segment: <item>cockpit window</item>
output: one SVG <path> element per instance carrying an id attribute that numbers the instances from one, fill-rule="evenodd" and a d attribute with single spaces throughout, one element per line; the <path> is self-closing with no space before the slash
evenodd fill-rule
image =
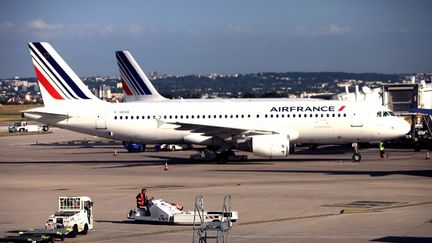
<path id="1" fill-rule="evenodd" d="M 393 112 L 389 111 L 378 111 L 377 113 L 377 117 L 382 117 L 391 116 L 395 116 L 395 114 Z"/>
<path id="2" fill-rule="evenodd" d="M 377 113 L 377 117 L 384 117 L 391 116 L 395 116 L 395 114 L 393 112 L 389 111 L 378 111 Z"/>

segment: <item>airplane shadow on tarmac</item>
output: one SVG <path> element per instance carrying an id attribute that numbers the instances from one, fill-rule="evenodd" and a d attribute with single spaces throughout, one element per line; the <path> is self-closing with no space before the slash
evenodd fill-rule
<path id="1" fill-rule="evenodd" d="M 262 173 L 293 173 L 318 174 L 341 175 L 368 175 L 372 177 L 376 177 L 394 175 L 404 175 L 415 176 L 428 177 L 432 177 L 432 170 L 412 170 L 380 171 L 372 171 L 368 170 L 360 171 L 354 171 L 332 170 L 273 170 L 261 169 L 251 170 L 245 169 L 247 170 L 236 169 L 232 170 L 226 169 L 222 169 L 218 170 L 212 170 L 219 172 L 230 172 L 239 173 L 244 172 L 249 173 L 253 172 Z"/>
<path id="2" fill-rule="evenodd" d="M 412 242 L 419 243 L 427 243 L 432 242 L 432 237 L 419 237 L 401 236 L 387 236 L 380 238 L 371 240 L 371 241 L 378 242 L 400 243 L 414 243 Z"/>

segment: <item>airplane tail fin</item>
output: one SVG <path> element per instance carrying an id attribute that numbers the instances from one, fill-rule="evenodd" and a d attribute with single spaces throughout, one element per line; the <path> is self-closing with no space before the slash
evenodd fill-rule
<path id="1" fill-rule="evenodd" d="M 165 100 L 165 98 L 159 94 L 151 82 L 135 60 L 131 54 L 127 51 L 116 51 L 116 56 L 121 78 L 126 101 L 158 101 Z"/>
<path id="2" fill-rule="evenodd" d="M 48 42 L 29 42 L 28 44 L 34 67 L 45 106 L 53 106 L 61 104 L 65 102 L 90 101 L 100 101 L 85 85 L 82 81 L 54 49 Z"/>

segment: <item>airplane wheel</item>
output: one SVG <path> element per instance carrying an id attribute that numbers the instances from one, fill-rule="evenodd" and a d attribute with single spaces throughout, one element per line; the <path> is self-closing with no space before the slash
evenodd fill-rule
<path id="1" fill-rule="evenodd" d="M 361 160 L 361 155 L 359 153 L 355 153 L 355 155 L 354 153 L 352 157 L 353 161 L 358 162 L 362 161 Z"/>
<path id="2" fill-rule="evenodd" d="M 75 238 L 78 234 L 78 226 L 76 225 L 74 225 L 71 232 L 69 234 L 70 237 Z"/>
<path id="3" fill-rule="evenodd" d="M 89 229 L 88 224 L 85 224 L 84 229 L 82 232 L 83 235 L 86 235 L 87 234 Z"/>

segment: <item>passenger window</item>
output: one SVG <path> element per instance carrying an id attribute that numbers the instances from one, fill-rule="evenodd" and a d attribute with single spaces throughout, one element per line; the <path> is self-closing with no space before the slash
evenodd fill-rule
<path id="1" fill-rule="evenodd" d="M 139 116 L 136 116 L 136 119 L 139 119 Z"/>
<path id="2" fill-rule="evenodd" d="M 332 117 L 335 117 L 335 114 L 332 114 Z"/>
<path id="3" fill-rule="evenodd" d="M 145 116 L 142 116 L 142 119 L 145 119 Z"/>
<path id="4" fill-rule="evenodd" d="M 313 114 L 310 114 L 310 117 L 313 117 Z"/>
<path id="5" fill-rule="evenodd" d="M 147 119 L 150 119 L 150 116 L 147 116 Z"/>
<path id="6" fill-rule="evenodd" d="M 248 114 L 248 118 L 252 117 L 250 116 L 252 115 Z"/>
<path id="7" fill-rule="evenodd" d="M 268 118 L 268 116 L 269 115 L 265 114 L 265 118 Z"/>
<path id="8" fill-rule="evenodd" d="M 281 117 L 284 118 L 284 114 L 282 114 Z"/>
<path id="9" fill-rule="evenodd" d="M 180 119 L 183 119 L 183 115 L 180 115 Z"/>
<path id="10" fill-rule="evenodd" d="M 120 116 L 120 120 L 121 119 L 124 117 Z"/>
<path id="11" fill-rule="evenodd" d="M 114 119 L 117 120 L 117 116 L 114 116 Z"/>

